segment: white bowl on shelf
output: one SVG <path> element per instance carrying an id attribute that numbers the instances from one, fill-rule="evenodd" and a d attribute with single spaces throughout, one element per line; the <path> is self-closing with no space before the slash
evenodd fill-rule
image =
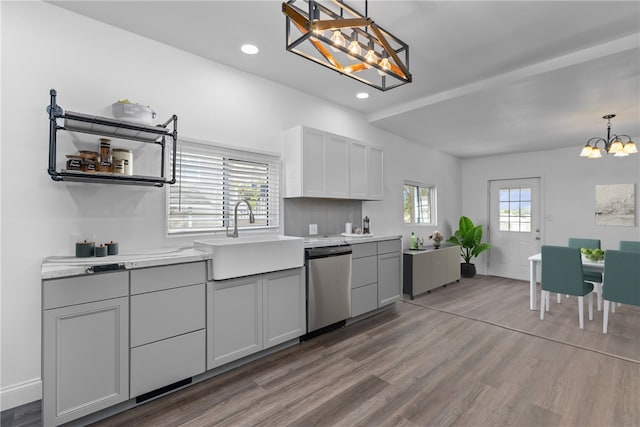
<path id="1" fill-rule="evenodd" d="M 151 124 L 156 115 L 156 114 L 150 107 L 137 104 L 117 102 L 112 104 L 112 112 L 114 117 L 119 120 L 142 124 Z"/>

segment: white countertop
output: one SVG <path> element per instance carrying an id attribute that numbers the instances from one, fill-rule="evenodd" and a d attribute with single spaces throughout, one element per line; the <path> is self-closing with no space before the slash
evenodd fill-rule
<path id="1" fill-rule="evenodd" d="M 349 244 L 354 244 L 389 240 L 401 238 L 401 235 L 376 235 L 361 235 L 358 237 L 347 237 L 339 235 L 331 236 L 308 236 L 304 237 L 304 247 L 307 248 L 322 247 Z"/>
<path id="2" fill-rule="evenodd" d="M 148 251 L 142 251 L 137 253 L 113 255 L 102 257 L 94 257 L 80 258 L 72 256 L 65 257 L 61 256 L 57 257 L 48 257 L 43 260 L 41 270 L 41 277 L 43 280 L 64 277 L 91 274 L 91 266 L 100 266 L 112 264 L 116 264 L 122 267 L 122 269 L 131 269 L 190 262 L 209 260 L 210 254 L 192 247 L 183 247 L 181 248 L 166 248 Z"/>
<path id="3" fill-rule="evenodd" d="M 458 246 L 446 242 L 441 244 L 439 248 L 435 248 L 432 244 L 425 245 L 423 249 L 405 249 L 402 253 L 409 255 L 418 255 L 422 253 L 429 252 L 442 249 L 453 247 L 457 247 Z"/>

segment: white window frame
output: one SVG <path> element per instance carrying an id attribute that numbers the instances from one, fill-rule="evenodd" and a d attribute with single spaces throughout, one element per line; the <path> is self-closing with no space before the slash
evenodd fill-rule
<path id="1" fill-rule="evenodd" d="M 435 185 L 431 184 L 426 184 L 414 181 L 405 180 L 403 184 L 402 193 L 403 206 L 402 213 L 402 220 L 404 225 L 433 226 L 437 226 L 437 190 Z M 429 189 L 430 198 L 429 203 L 430 217 L 431 221 L 427 222 L 423 222 L 419 221 L 419 215 L 414 215 L 414 218 L 418 219 L 418 221 L 410 222 L 406 222 L 404 217 L 405 189 L 406 186 L 418 187 L 418 195 L 420 188 Z M 413 209 L 417 209 L 415 203 Z"/>
<path id="2" fill-rule="evenodd" d="M 168 186 L 166 208 L 166 232 L 169 237 L 222 233 L 233 228 L 233 217 L 235 204 L 244 199 L 246 192 L 258 193 L 248 196 L 256 221 L 253 225 L 248 222 L 249 210 L 243 202 L 238 207 L 238 229 L 268 231 L 280 228 L 280 197 L 281 163 L 279 154 L 244 150 L 218 144 L 189 139 L 179 138 L 177 148 L 176 183 Z M 263 179 L 267 181 L 256 188 L 255 182 Z M 243 183 L 249 183 L 249 190 L 242 189 Z M 264 165 L 252 169 L 251 164 Z M 202 168 L 198 168 L 198 163 L 203 164 Z"/>

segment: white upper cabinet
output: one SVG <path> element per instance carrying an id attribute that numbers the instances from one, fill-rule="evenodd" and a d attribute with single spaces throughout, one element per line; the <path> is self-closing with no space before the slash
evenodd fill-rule
<path id="1" fill-rule="evenodd" d="M 285 185 L 284 197 L 312 197 L 346 199 L 373 200 L 382 200 L 382 160 L 383 152 L 381 148 L 327 132 L 303 126 L 299 126 L 285 131 L 284 155 Z"/>
<path id="2" fill-rule="evenodd" d="M 383 195 L 384 182 L 383 179 L 383 151 L 380 147 L 369 146 L 367 152 L 367 199 L 370 200 L 383 200 Z"/>
<path id="3" fill-rule="evenodd" d="M 349 185 L 351 198 L 366 199 L 368 195 L 367 172 L 367 153 L 368 147 L 365 143 L 354 141 L 352 141 L 349 146 Z"/>

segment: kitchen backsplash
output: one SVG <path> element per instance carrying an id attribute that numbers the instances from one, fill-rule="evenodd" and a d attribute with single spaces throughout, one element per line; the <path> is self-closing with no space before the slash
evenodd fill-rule
<path id="1" fill-rule="evenodd" d="M 309 236 L 309 224 L 317 224 L 318 228 L 318 236 L 329 235 L 337 235 L 345 231 L 345 223 L 352 223 L 354 227 L 362 227 L 362 202 L 359 200 L 348 200 L 313 198 L 292 198 L 290 199 L 284 199 L 284 231 L 286 235 L 297 236 Z"/>

